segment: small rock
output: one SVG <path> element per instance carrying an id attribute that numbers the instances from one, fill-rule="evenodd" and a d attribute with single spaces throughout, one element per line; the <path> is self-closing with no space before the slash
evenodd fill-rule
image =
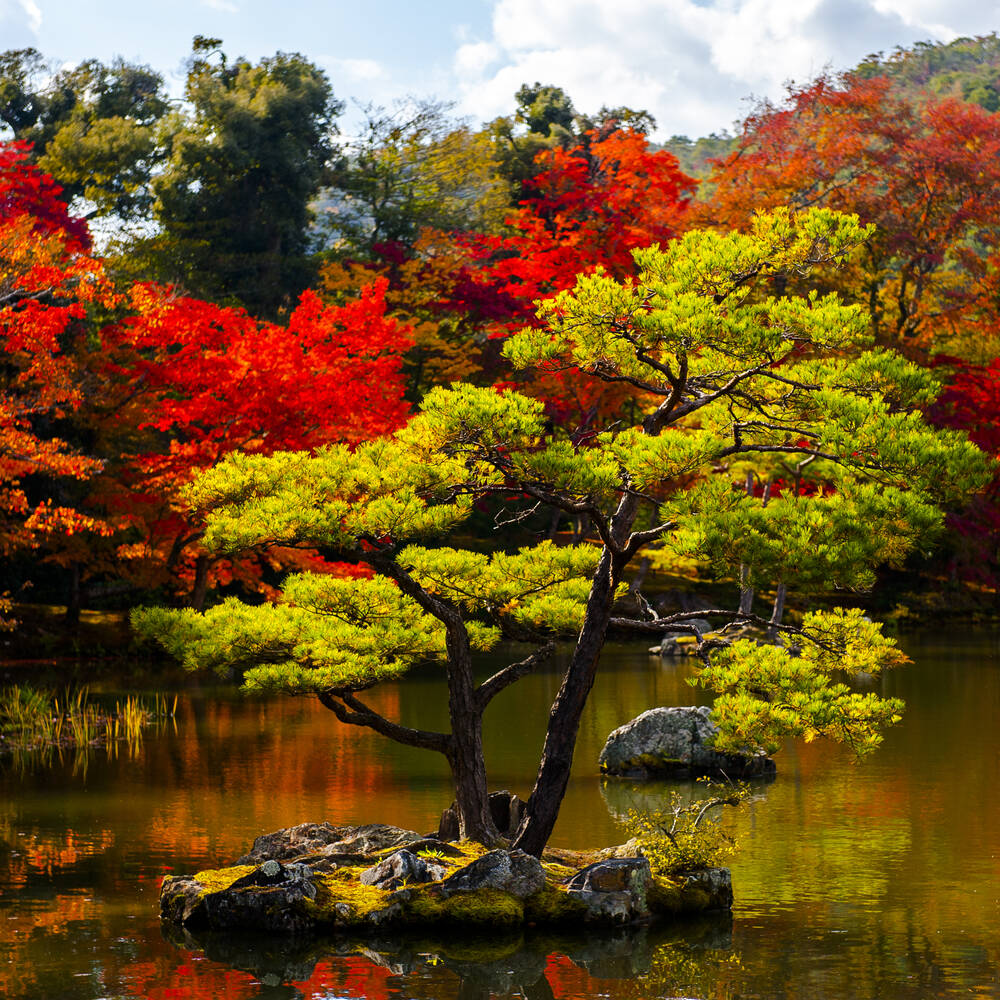
<path id="1" fill-rule="evenodd" d="M 595 863 L 579 871 L 567 883 L 567 888 L 602 892 L 631 891 L 634 882 L 637 877 L 645 884 L 651 875 L 648 861 L 644 857 L 634 856 L 633 857 L 615 858 Z"/>
<path id="2" fill-rule="evenodd" d="M 539 860 L 519 850 L 510 851 L 494 850 L 454 873 L 441 884 L 441 895 L 446 898 L 459 892 L 467 892 L 485 888 L 499 889 L 521 900 L 540 890 L 545 885 L 545 873 Z"/>
<path id="3" fill-rule="evenodd" d="M 306 823 L 257 837 L 250 852 L 237 860 L 236 865 L 258 864 L 271 860 L 280 862 L 309 855 L 364 857 L 389 848 L 406 846 L 423 838 L 417 833 L 385 824 L 335 827 L 327 823 L 317 824 Z"/>
<path id="4" fill-rule="evenodd" d="M 587 905 L 590 912 L 590 919 L 616 923 L 627 923 L 650 916 L 647 898 L 651 877 L 648 860 L 642 857 L 612 859 L 595 863 L 581 870 L 567 882 L 567 893 Z"/>
<path id="5" fill-rule="evenodd" d="M 710 868 L 689 874 L 685 878 L 685 893 L 696 891 L 703 892 L 709 897 L 708 904 L 703 908 L 707 911 L 730 910 L 733 904 L 733 895 L 731 873 L 728 868 Z"/>
<path id="6" fill-rule="evenodd" d="M 268 860 L 281 861 L 319 850 L 329 844 L 342 840 L 353 827 L 335 827 L 328 823 L 304 823 L 292 827 L 279 830 L 256 838 L 250 851 L 235 862 L 235 865 L 258 864 Z"/>
<path id="7" fill-rule="evenodd" d="M 390 855 L 373 867 L 363 872 L 359 877 L 362 884 L 368 885 L 387 890 L 399 889 L 404 883 L 413 884 L 421 884 L 440 880 L 446 876 L 448 871 L 443 865 L 429 864 L 423 859 L 407 850 L 401 849 Z"/>

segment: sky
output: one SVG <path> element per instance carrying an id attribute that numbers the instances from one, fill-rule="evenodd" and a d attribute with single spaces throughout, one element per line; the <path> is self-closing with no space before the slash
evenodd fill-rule
<path id="1" fill-rule="evenodd" d="M 847 69 L 869 54 L 922 41 L 943 41 L 1000 30 L 1000 3 L 989 0 L 422 0 L 168 0 L 0 0 L 0 49 L 32 46 L 61 64 L 118 56 L 155 67 L 178 95 L 194 34 L 222 38 L 226 53 L 256 60 L 279 50 L 301 53 L 327 71 L 337 95 L 352 105 L 372 103 L 386 106 L 406 96 L 454 101 L 456 113 L 478 123 L 513 111 L 513 94 L 523 82 L 563 86 L 579 111 L 593 113 L 603 105 L 650 110 L 658 122 L 656 138 L 682 133 L 694 137 L 730 128 L 750 110 L 749 99 L 780 99 L 787 81 L 805 82 L 827 68 Z"/>

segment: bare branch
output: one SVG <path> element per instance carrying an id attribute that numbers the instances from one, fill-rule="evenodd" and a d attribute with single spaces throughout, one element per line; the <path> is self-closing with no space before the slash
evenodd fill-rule
<path id="1" fill-rule="evenodd" d="M 550 659 L 556 648 L 556 644 L 550 641 L 523 660 L 509 665 L 491 676 L 478 687 L 475 693 L 476 703 L 480 710 L 484 710 L 491 700 L 503 690 L 527 674 L 538 668 Z"/>
<path id="2" fill-rule="evenodd" d="M 333 712 L 342 723 L 369 728 L 397 742 L 417 748 L 433 750 L 447 755 L 452 749 L 453 739 L 449 734 L 414 729 L 392 722 L 379 714 L 360 701 L 354 694 L 339 689 L 325 692 L 320 692 L 318 696 L 321 703 Z"/>

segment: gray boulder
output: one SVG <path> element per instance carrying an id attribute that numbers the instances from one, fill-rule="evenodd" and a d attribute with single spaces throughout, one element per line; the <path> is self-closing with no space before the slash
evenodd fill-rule
<path id="1" fill-rule="evenodd" d="M 711 745 L 718 730 L 709 717 L 710 708 L 702 707 L 653 708 L 615 730 L 609 736 L 599 758 L 599 766 L 602 773 L 636 778 L 710 776 L 742 779 L 772 775 L 776 772 L 774 762 L 762 753 L 746 755 L 719 753 Z"/>
<path id="2" fill-rule="evenodd" d="M 612 859 L 595 863 L 579 871 L 566 883 L 568 895 L 585 904 L 588 909 L 588 920 L 623 924 L 648 918 L 650 914 L 647 896 L 652 879 L 648 860 L 642 857 Z"/>
<path id="3" fill-rule="evenodd" d="M 388 849 L 407 846 L 423 839 L 420 834 L 385 824 L 335 827 L 328 823 L 314 824 L 306 823 L 257 837 L 249 853 L 237 860 L 236 865 L 259 864 L 267 860 L 283 861 L 308 855 L 363 857 Z"/>
<path id="4" fill-rule="evenodd" d="M 448 869 L 442 865 L 427 862 L 417 855 L 404 848 L 393 853 L 371 868 L 361 873 L 359 880 L 363 884 L 387 890 L 396 890 L 405 884 L 412 885 L 438 881 L 447 875 Z"/>
<path id="5" fill-rule="evenodd" d="M 317 892 L 310 867 L 302 864 L 284 864 L 270 860 L 216 890 L 204 881 L 206 873 L 202 873 L 202 880 L 184 876 L 165 879 L 161 891 L 161 915 L 165 918 L 188 927 L 241 928 L 292 933 L 304 931 L 312 927 L 313 921 L 306 916 L 300 905 L 303 901 L 315 899 Z"/>
<path id="6" fill-rule="evenodd" d="M 335 827 L 328 823 L 304 823 L 257 837 L 248 853 L 233 863 L 237 865 L 259 864 L 267 860 L 282 861 L 320 850 L 328 844 L 341 840 L 351 827 Z"/>
<path id="7" fill-rule="evenodd" d="M 545 881 L 545 873 L 538 859 L 519 850 L 494 850 L 460 869 L 442 882 L 440 888 L 441 896 L 446 899 L 454 894 L 488 888 L 500 890 L 522 900 L 543 888 Z"/>

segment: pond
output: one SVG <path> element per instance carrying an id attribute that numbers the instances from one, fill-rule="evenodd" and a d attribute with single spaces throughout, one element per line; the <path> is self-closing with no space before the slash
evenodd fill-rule
<path id="1" fill-rule="evenodd" d="M 151 998 L 542 997 L 855 998 L 1000 997 L 1000 646 L 994 633 L 953 631 L 947 635 L 908 637 L 903 643 L 915 664 L 881 681 L 883 692 L 906 698 L 908 713 L 874 757 L 855 765 L 846 753 L 822 744 L 789 745 L 778 756 L 778 779 L 756 788 L 754 800 L 728 820 L 743 848 L 732 868 L 736 901 L 732 916 L 635 934 L 547 937 L 312 942 L 295 946 L 276 940 L 194 939 L 163 934 L 155 911 L 161 876 L 220 865 L 243 853 L 257 834 L 304 821 L 387 822 L 421 831 L 432 830 L 450 797 L 447 772 L 435 755 L 400 748 L 363 730 L 346 729 L 312 699 L 247 700 L 183 677 L 176 721 L 148 731 L 140 747 L 27 764 L 0 757 L 0 996 L 7 998 Z M 700 695 L 685 683 L 686 666 L 649 657 L 642 646 L 609 646 L 582 729 L 574 773 L 553 845 L 601 847 L 624 839 L 615 817 L 633 804 L 656 804 L 670 787 L 601 779 L 595 761 L 607 732 L 650 706 L 697 703 Z M 486 741 L 492 786 L 527 795 L 558 676 L 554 670 L 528 679 L 500 696 L 488 711 Z M 432 670 L 370 695 L 379 710 L 424 729 L 443 725 L 442 683 Z M 0 668 L 0 683 L 27 679 L 24 668 Z"/>

